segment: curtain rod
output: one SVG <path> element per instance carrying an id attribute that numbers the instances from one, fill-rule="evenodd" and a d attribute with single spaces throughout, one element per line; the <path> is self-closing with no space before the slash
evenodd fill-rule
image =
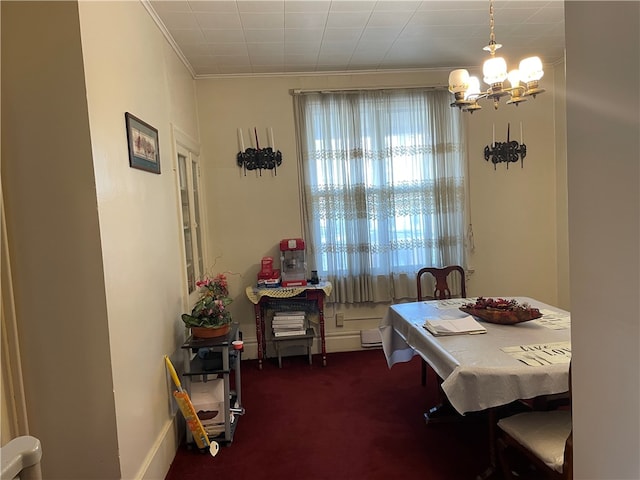
<path id="1" fill-rule="evenodd" d="M 353 88 L 343 88 L 311 89 L 291 89 L 289 94 L 293 95 L 313 93 L 355 93 L 365 91 L 397 90 L 415 89 L 432 90 L 448 89 L 448 86 L 444 85 L 434 85 L 430 86 L 389 86 L 375 87 Z"/>

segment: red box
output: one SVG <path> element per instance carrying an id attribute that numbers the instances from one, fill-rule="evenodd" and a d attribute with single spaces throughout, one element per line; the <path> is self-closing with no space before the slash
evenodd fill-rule
<path id="1" fill-rule="evenodd" d="M 273 257 L 263 257 L 261 261 L 261 273 L 271 273 L 273 270 Z"/>
<path id="2" fill-rule="evenodd" d="M 264 272 L 262 271 L 258 273 L 258 279 L 261 280 L 272 280 L 280 277 L 280 269 L 276 269 L 268 272 Z"/>
<path id="3" fill-rule="evenodd" d="M 279 287 L 281 284 L 281 277 L 280 268 L 268 273 L 260 272 L 257 274 L 258 280 L 257 284 L 259 288 L 266 287 Z"/>
<path id="4" fill-rule="evenodd" d="M 305 250 L 305 245 L 304 240 L 300 238 L 293 239 L 285 239 L 280 242 L 280 252 L 295 250 Z"/>

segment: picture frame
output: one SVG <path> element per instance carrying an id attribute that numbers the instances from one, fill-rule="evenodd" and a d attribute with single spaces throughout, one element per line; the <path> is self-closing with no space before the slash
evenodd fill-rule
<path id="1" fill-rule="evenodd" d="M 129 158 L 130 167 L 139 169 L 153 173 L 161 174 L 160 163 L 158 133 L 157 129 L 128 112 L 125 112 L 125 118 Z"/>

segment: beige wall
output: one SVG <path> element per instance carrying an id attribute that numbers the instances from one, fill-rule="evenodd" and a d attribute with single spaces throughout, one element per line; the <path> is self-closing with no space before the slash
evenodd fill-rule
<path id="1" fill-rule="evenodd" d="M 172 442 L 172 423 L 169 414 L 170 398 L 162 355 L 173 352 L 182 340 L 183 330 L 178 321 L 180 312 L 184 311 L 182 233 L 178 213 L 177 180 L 174 162 L 173 127 L 193 138 L 198 138 L 194 80 L 172 50 L 140 2 L 79 2 L 89 114 L 104 268 L 113 382 L 122 478 L 139 478 L 146 472 L 148 478 L 155 478 L 166 471 L 168 458 L 160 458 L 147 469 L 158 449 L 166 448 L 161 442 Z M 128 163 L 124 122 L 124 111 L 130 112 L 159 130 L 161 161 L 161 176 L 131 168 Z"/>
<path id="2" fill-rule="evenodd" d="M 639 479 L 640 477 L 640 272 L 640 126 L 638 86 L 640 82 L 640 2 L 581 2 L 565 1 L 568 167 L 573 372 L 574 479 Z M 615 88 L 602 88 L 615 70 L 617 80 Z M 607 38 L 607 43 L 616 46 L 614 55 L 598 38 Z"/>
<path id="3" fill-rule="evenodd" d="M 502 105 L 496 112 L 488 105 L 467 120 L 469 136 L 469 178 L 471 213 L 475 236 L 475 252 L 471 258 L 471 265 L 475 270 L 471 282 L 470 295 L 494 296 L 499 295 L 528 296 L 557 305 L 557 272 L 556 223 L 557 211 L 555 131 L 554 126 L 554 68 L 547 66 L 543 81 L 547 92 L 517 107 Z M 511 137 L 520 140 L 520 122 L 523 127 L 524 142 L 528 147 L 523 169 L 517 164 L 510 165 L 508 170 L 502 165 L 498 165 L 496 170 L 482 157 L 483 147 L 491 142 L 492 128 L 495 123 L 497 141 L 505 141 L 508 123 Z"/>
<path id="4" fill-rule="evenodd" d="M 43 473 L 46 479 L 163 478 L 176 451 L 175 411 L 162 355 L 175 353 L 184 336 L 178 315 L 188 307 L 183 296 L 183 264 L 173 143 L 173 128 L 198 139 L 194 80 L 169 46 L 141 2 L 2 2 L 2 117 L 3 182 L 7 203 L 7 214 L 31 433 L 41 439 L 43 448 Z M 157 175 L 128 167 L 124 113 L 128 111 L 159 129 L 162 175 Z"/>
<path id="5" fill-rule="evenodd" d="M 87 107 L 77 6 L 73 3 L 51 2 L 2 2 L 2 175 L 9 243 L 30 431 L 39 438 L 46 453 L 41 461 L 47 479 L 77 479 L 115 478 L 120 474 L 104 282 Z"/>
<path id="6" fill-rule="evenodd" d="M 300 200 L 291 89 L 318 89 L 393 86 L 441 85 L 447 82 L 448 70 L 404 73 L 221 78 L 199 79 L 197 85 L 205 180 L 209 220 L 209 248 L 215 271 L 229 270 L 238 274 L 231 277 L 231 294 L 237 299 L 232 308 L 244 329 L 248 355 L 255 355 L 255 330 L 251 305 L 244 294 L 244 288 L 254 283 L 261 258 L 268 254 L 279 260 L 278 243 L 283 238 L 301 235 Z M 471 212 L 475 237 L 475 250 L 469 261 L 474 270 L 469 283 L 469 295 L 519 295 L 533 297 L 552 304 L 558 303 L 558 266 L 569 260 L 558 257 L 557 240 L 558 198 L 566 195 L 566 184 L 557 184 L 557 171 L 554 99 L 556 88 L 562 89 L 562 82 L 554 83 L 554 67 L 548 67 L 543 81 L 548 92 L 518 107 L 502 104 L 496 112 L 489 103 L 480 111 L 465 117 L 468 132 Z M 355 349 L 359 347 L 360 329 L 375 328 L 386 309 L 386 304 L 346 309 L 344 327 L 335 327 L 333 305 L 326 309 L 328 351 Z M 265 145 L 267 128 L 273 128 L 276 146 L 283 153 L 283 163 L 275 175 L 270 171 L 244 174 L 236 165 L 235 157 L 240 148 L 237 138 L 237 128 L 243 128 L 245 147 L 249 146 L 249 128 L 258 130 L 261 145 Z M 503 164 L 496 169 L 482 157 L 484 146 L 491 142 L 494 123 L 497 141 L 505 141 L 508 122 L 511 122 L 511 137 L 519 139 L 521 121 L 528 152 L 523 168 L 512 164 L 508 171 Z"/>
<path id="7" fill-rule="evenodd" d="M 571 311 L 570 294 L 568 216 L 568 193 L 567 189 L 568 181 L 567 173 L 566 104 L 566 89 L 565 64 L 561 63 L 555 67 L 554 72 L 554 119 L 556 169 L 556 224 L 557 234 L 556 238 L 557 246 L 557 272 L 558 298 L 557 305 L 567 310 Z"/>

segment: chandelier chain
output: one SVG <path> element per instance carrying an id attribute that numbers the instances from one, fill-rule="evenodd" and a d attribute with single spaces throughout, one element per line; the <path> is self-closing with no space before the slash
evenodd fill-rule
<path id="1" fill-rule="evenodd" d="M 494 27 L 494 16 L 493 3 L 494 2 L 490 1 L 490 6 L 489 10 L 490 16 L 490 39 L 489 46 L 492 47 L 496 44 L 495 40 Z M 494 48 L 490 48 L 490 52 L 491 56 L 495 56 L 495 50 Z"/>

